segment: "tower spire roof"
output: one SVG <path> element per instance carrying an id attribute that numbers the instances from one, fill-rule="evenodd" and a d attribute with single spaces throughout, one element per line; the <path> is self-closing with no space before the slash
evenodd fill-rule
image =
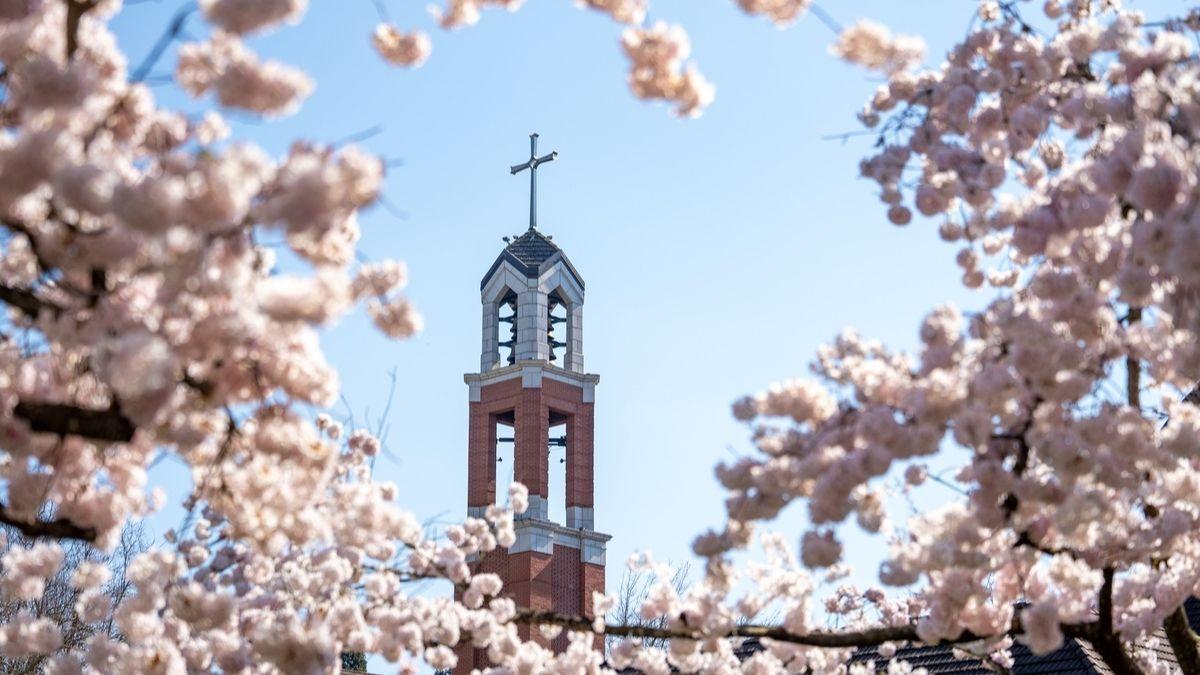
<path id="1" fill-rule="evenodd" d="M 562 250 L 552 241 L 552 237 L 544 234 L 539 230 L 530 228 L 519 236 L 511 239 L 484 276 L 480 285 L 482 289 L 503 263 L 507 262 L 527 278 L 538 278 L 544 270 L 560 260 L 582 289 L 585 285 L 582 278 Z"/>

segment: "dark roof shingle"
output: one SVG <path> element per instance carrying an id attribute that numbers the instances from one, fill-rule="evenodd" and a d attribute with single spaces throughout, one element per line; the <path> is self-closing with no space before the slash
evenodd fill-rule
<path id="1" fill-rule="evenodd" d="M 528 278 L 537 278 L 541 272 L 542 265 L 558 254 L 569 272 L 581 288 L 585 286 L 582 278 L 558 246 L 547 236 L 535 229 L 531 228 L 523 234 L 509 242 L 482 279 L 480 287 L 484 287 L 500 265 L 506 261 Z"/>

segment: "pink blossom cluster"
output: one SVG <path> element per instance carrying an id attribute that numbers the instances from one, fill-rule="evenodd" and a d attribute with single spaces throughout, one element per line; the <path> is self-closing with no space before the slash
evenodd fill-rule
<path id="1" fill-rule="evenodd" d="M 1030 27 L 1015 3 L 982 2 L 976 26 L 936 69 L 919 70 L 919 43 L 865 21 L 846 30 L 832 49 L 837 55 L 887 75 L 859 118 L 879 133 L 878 148 L 861 163 L 862 174 L 877 183 L 890 221 L 903 226 L 919 215 L 936 218 L 968 288 L 993 287 L 995 296 L 969 317 L 948 306 L 933 309 L 919 328 L 920 349 L 904 354 L 848 331 L 820 351 L 810 379 L 791 381 L 735 403 L 734 416 L 750 423 L 758 454 L 720 465 L 715 475 L 729 492 L 727 525 L 696 538 L 695 551 L 708 559 L 709 575 L 725 575 L 733 552 L 751 546 L 757 522 L 774 519 L 792 503 L 803 502 L 812 526 L 794 545 L 805 568 L 836 569 L 843 557 L 837 528 L 850 519 L 891 543 L 879 580 L 912 594 L 905 607 L 877 605 L 868 626 L 915 622 L 922 641 L 957 640 L 966 632 L 989 638 L 978 653 L 1000 664 L 1012 659 L 1005 642 L 1017 620 L 1020 639 L 1039 655 L 1058 648 L 1069 626 L 1086 625 L 1108 610 L 1122 648 L 1147 672 L 1165 672 L 1165 665 L 1150 655 L 1147 639 L 1190 596 L 1200 593 L 1200 568 L 1195 562 L 1200 526 L 1196 384 L 1200 381 L 1199 236 L 1200 160 L 1196 46 L 1188 19 L 1148 21 L 1111 3 L 1047 2 L 1050 34 Z M 895 476 L 903 493 L 952 487 L 944 507 L 915 515 L 896 531 L 888 524 L 888 489 Z M 933 484 L 924 458 L 935 456 L 955 460 L 958 472 Z M 862 604 L 834 596 L 825 609 L 842 611 Z"/>
<path id="2" fill-rule="evenodd" d="M 763 15 L 780 27 L 785 27 L 802 17 L 812 4 L 812 0 L 735 0 L 742 10 L 749 14 Z"/>
<path id="3" fill-rule="evenodd" d="M 639 25 L 645 21 L 648 5 L 648 0 L 576 0 L 580 6 L 600 11 L 609 15 L 615 21 L 622 24 Z"/>
<path id="4" fill-rule="evenodd" d="M 6 656 L 48 655 L 48 672 L 331 672 L 343 650 L 378 654 L 404 671 L 454 668 L 458 646 L 483 649 L 498 673 L 600 674 L 631 666 L 645 672 L 867 674 L 874 666 L 846 666 L 850 642 L 826 641 L 819 610 L 843 633 L 902 628 L 924 643 L 971 639 L 959 649 L 1007 668 L 1013 637 L 1044 654 L 1075 630 L 1148 673 L 1166 673 L 1147 641 L 1200 585 L 1200 413 L 1194 388 L 1200 380 L 1200 147 L 1200 86 L 1191 15 L 1156 22 L 1101 1 L 1046 2 L 1047 29 L 1032 30 L 1014 3 L 981 2 L 976 25 L 937 68 L 919 70 L 917 42 L 865 22 L 848 29 L 834 51 L 887 77 L 859 116 L 881 139 L 861 166 L 896 224 L 934 217 L 968 288 L 992 288 L 975 313 L 937 306 L 920 322 L 911 354 L 847 330 L 818 352 L 810 373 L 735 402 L 734 416 L 749 425 L 755 452 L 716 467 L 727 494 L 725 523 L 695 538 L 704 577 L 682 590 L 649 554 L 632 563 L 655 578 L 637 612 L 672 635 L 660 649 L 627 637 L 603 654 L 594 647 L 604 617 L 531 617 L 506 597 L 499 577 L 474 570 L 473 561 L 516 542 L 515 516 L 529 506 L 527 490 L 513 484 L 506 504 L 433 533 L 398 505 L 398 487 L 370 476 L 381 440 L 318 413 L 338 398 L 337 376 L 321 350 L 317 332 L 361 306 L 390 337 L 410 336 L 422 323 L 403 291 L 407 272 L 398 262 L 357 262 L 358 213 L 378 199 L 385 166 L 362 150 L 297 141 L 280 159 L 237 141 L 215 112 L 194 120 L 158 105 L 149 87 L 128 81 L 125 58 L 104 23 L 120 3 L 67 3 L 48 0 L 0 4 L 0 53 L 10 88 L 0 148 L 0 299 L 11 311 L 0 363 L 2 519 L 50 538 L 60 531 L 110 547 L 123 524 L 162 505 L 148 485 L 147 467 L 166 454 L 188 465 L 195 488 L 183 503 L 194 515 L 167 547 L 139 556 L 127 572 L 135 590 L 113 604 L 102 570 L 82 566 L 72 579 L 82 622 L 113 621 L 125 641 L 101 634 L 67 647 L 54 623 L 22 609 L 0 624 L 0 647 Z M 201 6 L 217 30 L 179 50 L 177 81 L 187 92 L 269 117 L 293 109 L 312 85 L 300 71 L 259 59 L 237 36 L 297 19 L 304 2 L 214 0 Z M 623 33 L 634 92 L 696 115 L 711 98 L 711 87 L 687 62 L 690 45 L 680 29 L 637 21 Z M 37 601 L 63 562 L 61 546 L 43 543 L 5 553 L 0 593 L 17 602 Z M 850 522 L 887 545 L 878 580 L 898 593 L 850 585 L 844 533 Z M 763 651 L 741 660 L 729 635 L 772 614 L 791 639 L 763 639 Z M 949 487 L 939 507 L 894 517 L 893 500 Z M 794 505 L 803 505 L 811 527 L 787 537 L 764 526 Z M 803 3 L 739 3 L 778 22 Z M 299 264 L 280 274 L 267 235 L 274 235 Z M 623 22 L 638 4 L 587 2 Z M 449 6 L 459 26 L 483 5 L 463 0 Z M 432 580 L 455 593 L 423 594 L 418 584 Z M 545 645 L 565 631 L 567 648 L 557 654 Z M 615 606 L 615 597 L 593 597 L 598 613 Z M 893 659 L 887 672 L 908 675 L 913 668 Z M 887 638 L 879 654 L 894 655 L 900 639 Z M 931 473 L 934 458 L 954 469 Z"/>
<path id="5" fill-rule="evenodd" d="M 676 114 L 683 117 L 698 117 L 713 100 L 716 89 L 691 62 L 685 63 L 691 48 L 685 31 L 679 26 L 669 26 L 660 22 L 650 26 L 644 25 L 649 5 L 648 0 L 576 0 L 577 6 L 604 13 L 616 22 L 628 26 L 621 35 L 622 48 L 630 60 L 629 85 L 634 95 L 640 99 L 666 101 L 674 106 Z M 406 32 L 388 23 L 377 26 L 371 39 L 381 58 L 394 65 L 419 68 L 429 56 L 432 46 L 428 34 L 418 30 Z M 454 29 L 477 24 L 483 9 L 490 6 L 516 11 L 524 4 L 524 0 L 448 0 L 444 7 L 435 6 L 430 9 L 442 29 Z M 746 12 L 766 15 L 779 25 L 786 25 L 802 14 L 811 0 L 737 0 Z M 204 84 L 213 79 L 214 68 L 197 56 L 192 59 L 197 63 L 189 67 L 190 88 L 196 96 L 208 89 Z M 283 66 L 267 64 L 257 72 L 268 71 L 262 76 L 280 79 Z M 306 91 L 297 91 L 297 97 L 305 95 Z M 241 4 L 222 0 L 233 5 Z"/>
<path id="6" fill-rule="evenodd" d="M 200 0 L 200 9 L 208 20 L 226 32 L 242 35 L 269 28 L 283 22 L 297 22 L 303 15 L 307 8 L 307 0 Z"/>
<path id="7" fill-rule="evenodd" d="M 295 110 L 301 100 L 311 93 L 314 84 L 303 72 L 274 61 L 263 62 L 234 35 L 217 33 L 208 41 L 189 44 L 181 48 L 176 75 L 178 81 L 190 94 L 197 97 L 212 91 L 221 105 L 245 110 L 267 116 L 286 115 Z"/>
<path id="8" fill-rule="evenodd" d="M 376 50 L 383 59 L 393 65 L 408 67 L 420 67 L 428 58 L 433 48 L 429 36 L 421 31 L 404 32 L 390 24 L 384 23 L 377 26 L 372 36 L 372 42 Z"/>
<path id="9" fill-rule="evenodd" d="M 449 29 L 473 25 L 479 21 L 481 9 L 490 6 L 498 7 L 511 11 L 515 11 L 520 8 L 525 0 L 448 0 L 444 8 L 434 8 L 432 11 L 442 27 Z"/>
<path id="10" fill-rule="evenodd" d="M 0 354 L 0 423 L 6 437 L 0 471 L 5 486 L 4 515 L 17 522 L 38 523 L 49 513 L 108 546 L 126 518 L 144 515 L 161 501 L 146 489 L 146 467 L 160 454 L 173 454 L 192 466 L 201 489 L 193 498 L 218 510 L 229 529 L 267 546 L 311 529 L 312 497 L 336 479 L 335 453 L 297 410 L 302 406 L 327 404 L 337 399 L 337 375 L 322 355 L 316 331 L 361 305 L 389 336 L 407 336 L 420 329 L 421 318 L 401 294 L 406 274 L 399 263 L 356 263 L 357 212 L 375 202 L 383 174 L 382 162 L 360 150 L 298 143 L 280 160 L 246 143 L 223 144 L 230 130 L 214 111 L 195 121 L 157 105 L 148 87 L 128 81 L 124 58 L 104 23 L 115 8 L 106 2 L 83 13 L 67 60 L 64 2 L 33 2 L 0 14 L 0 51 L 13 85 L 10 124 L 0 140 L 0 203 L 6 234 L 0 276 L 14 329 L 31 339 Z M 231 33 L 215 31 L 209 39 L 179 48 L 179 84 L 195 94 L 214 89 L 221 103 L 272 115 L 291 108 L 310 85 L 305 75 L 268 68 Z M 246 32 L 297 18 L 305 3 L 246 3 L 221 0 L 204 4 L 204 13 L 229 31 Z M 275 251 L 255 242 L 274 235 L 311 268 L 286 275 L 275 273 Z M 12 574 L 32 594 L 33 575 Z"/>
<path id="11" fill-rule="evenodd" d="M 3 579 L 0 585 L 5 595 L 17 600 L 29 601 L 40 598 L 44 592 L 46 581 L 57 572 L 63 560 L 64 551 L 57 543 L 40 543 L 30 548 L 12 547 L 0 560 L 0 566 L 3 570 Z"/>
<path id="12" fill-rule="evenodd" d="M 681 27 L 658 22 L 649 28 L 635 27 L 626 29 L 622 35 L 622 45 L 630 63 L 629 84 L 634 95 L 642 99 L 666 101 L 674 105 L 676 114 L 683 117 L 696 117 L 711 103 L 715 95 L 715 87 L 705 79 L 693 63 L 686 62 L 691 49 L 687 35 Z"/>
<path id="13" fill-rule="evenodd" d="M 922 60 L 925 49 L 924 41 L 917 37 L 902 35 L 893 35 L 887 27 L 877 22 L 866 20 L 862 20 L 844 30 L 830 50 L 833 54 L 847 61 L 875 70 L 891 73 L 906 69 Z"/>
<path id="14" fill-rule="evenodd" d="M 267 667 L 273 672 L 321 673 L 334 671 L 341 651 L 378 653 L 407 671 L 420 661 L 445 669 L 455 665 L 454 645 L 467 640 L 494 653 L 497 662 L 554 658 L 541 646 L 520 639 L 511 621 L 516 607 L 502 595 L 501 579 L 493 574 L 472 575 L 468 560 L 514 542 L 514 516 L 528 506 L 528 493 L 520 483 L 510 487 L 509 506 L 492 506 L 483 518 L 469 518 L 434 538 L 412 515 L 396 506 L 396 485 L 372 481 L 368 464 L 378 440 L 358 429 L 343 444 L 334 441 L 344 433 L 336 422 L 324 417 L 316 423 L 321 432 L 306 439 L 308 456 L 301 461 L 321 463 L 334 479 L 316 485 L 305 501 L 288 498 L 297 510 L 239 509 L 221 499 L 208 498 L 187 530 L 169 534 L 170 547 L 147 552 L 134 559 L 126 573 L 135 588 L 116 600 L 99 592 L 108 571 L 85 563 L 71 581 L 83 590 L 75 611 L 82 621 L 114 620 L 125 640 L 115 641 L 100 632 L 84 644 L 63 647 L 57 625 L 47 619 L 21 613 L 3 626 L 2 648 L 7 656 L 50 654 L 49 672 L 239 672 Z M 0 563 L 4 571 L 3 591 L 27 600 L 40 599 L 46 580 L 57 572 L 64 553 L 57 544 L 38 544 L 31 548 L 13 547 Z M 287 434 L 302 433 L 262 418 L 243 422 L 239 434 L 247 436 L 247 450 L 231 449 L 230 454 L 291 452 Z M 420 592 L 421 581 L 445 580 L 462 590 L 460 601 Z M 578 640 L 571 660 L 600 666 L 590 644 Z M 232 461 L 214 464 L 213 481 L 237 475 Z M 275 474 L 257 488 L 278 490 L 288 478 Z M 230 493 L 229 502 L 245 498 L 245 493 Z M 269 536 L 253 537 L 251 527 Z M 239 489 L 228 483 L 219 491 Z"/>

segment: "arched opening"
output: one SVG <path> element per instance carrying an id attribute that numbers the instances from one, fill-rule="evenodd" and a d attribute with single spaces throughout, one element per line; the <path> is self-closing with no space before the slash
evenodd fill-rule
<path id="1" fill-rule="evenodd" d="M 493 433 L 496 443 L 495 450 L 496 464 L 494 476 L 494 504 L 503 505 L 507 502 L 509 488 L 514 479 L 515 465 L 514 421 L 512 411 L 492 417 L 494 428 Z"/>
<path id="2" fill-rule="evenodd" d="M 505 293 L 497 303 L 498 347 L 499 351 L 497 365 L 502 366 L 515 364 L 516 355 L 515 344 L 516 344 L 517 296 L 515 292 L 507 288 Z"/>
<path id="3" fill-rule="evenodd" d="M 548 295 L 547 332 L 547 342 L 549 349 L 549 362 L 560 367 L 566 367 L 565 356 L 568 343 L 568 330 L 569 308 L 567 301 L 557 289 Z"/>
<path id="4" fill-rule="evenodd" d="M 566 525 L 566 470 L 568 437 L 567 427 L 570 417 L 556 411 L 552 410 L 550 416 L 549 438 L 547 439 L 548 459 L 548 475 L 547 479 L 548 497 L 547 511 L 548 519 L 561 525 Z"/>

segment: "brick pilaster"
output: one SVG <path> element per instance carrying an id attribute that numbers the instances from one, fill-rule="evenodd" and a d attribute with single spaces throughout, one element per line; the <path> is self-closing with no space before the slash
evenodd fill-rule
<path id="1" fill-rule="evenodd" d="M 566 489 L 565 502 L 567 507 L 577 506 L 590 508 L 594 506 L 594 453 L 593 440 L 594 418 L 594 404 L 586 403 L 580 405 L 568 423 L 567 438 Z"/>
<path id="2" fill-rule="evenodd" d="M 549 472 L 548 455 L 549 411 L 543 400 L 542 388 L 527 388 L 522 391 L 521 400 L 516 410 L 515 448 L 514 452 L 515 468 L 515 480 L 524 484 L 528 489 L 531 496 L 539 496 L 545 499 L 549 497 L 548 484 Z"/>

